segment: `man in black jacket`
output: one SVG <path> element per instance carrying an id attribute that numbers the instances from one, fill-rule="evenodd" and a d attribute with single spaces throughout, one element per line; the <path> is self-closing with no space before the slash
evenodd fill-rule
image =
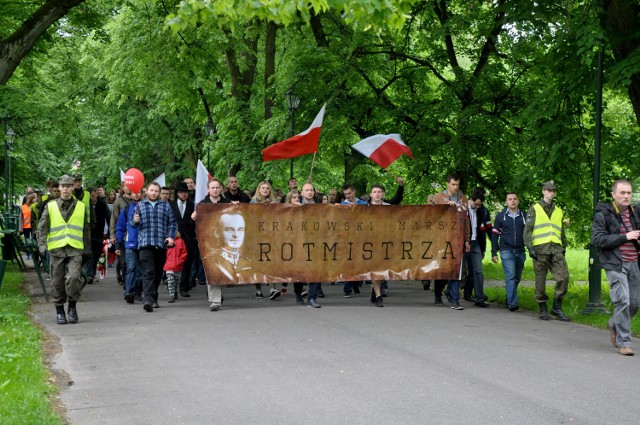
<path id="1" fill-rule="evenodd" d="M 605 271 L 610 284 L 610 294 L 611 300 L 614 305 L 614 311 L 608 323 L 610 328 L 612 345 L 618 348 L 621 355 L 630 356 L 634 355 L 631 345 L 630 328 L 632 319 L 638 311 L 640 295 L 640 273 L 638 265 L 638 253 L 640 233 L 640 209 L 631 205 L 632 187 L 628 180 L 616 180 L 612 186 L 612 194 L 613 200 L 612 204 L 601 203 L 597 205 L 592 227 L 592 244 L 597 247 L 601 264 Z"/>
<path id="2" fill-rule="evenodd" d="M 192 288 L 189 281 L 191 273 L 191 269 L 198 254 L 198 244 L 196 236 L 196 229 L 195 222 L 191 217 L 194 211 L 194 203 L 190 198 L 190 192 L 187 183 L 182 182 L 177 184 L 176 189 L 176 200 L 169 203 L 172 211 L 176 220 L 178 230 L 185 243 L 187 251 L 187 258 L 180 277 L 179 290 L 180 296 L 185 297 L 190 297 L 189 290 Z"/>

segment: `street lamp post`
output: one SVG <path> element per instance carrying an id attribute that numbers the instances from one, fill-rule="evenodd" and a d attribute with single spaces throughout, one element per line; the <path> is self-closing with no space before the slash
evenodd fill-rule
<path id="1" fill-rule="evenodd" d="M 593 201 L 594 211 L 599 201 L 600 178 L 601 146 L 602 103 L 604 50 L 604 40 L 600 40 L 597 77 L 596 104 L 595 136 L 594 157 L 594 170 L 593 181 L 594 185 L 593 194 Z M 585 314 L 608 313 L 601 299 L 601 266 L 596 248 L 593 244 L 589 244 L 589 300 L 582 313 Z"/>
<path id="2" fill-rule="evenodd" d="M 286 94 L 288 107 L 291 115 L 291 120 L 290 137 L 294 137 L 295 119 L 295 113 L 298 108 L 300 103 L 300 99 L 293 93 L 292 89 L 289 89 Z M 293 168 L 294 162 L 293 158 L 291 158 L 290 167 L 290 179 L 294 177 L 293 172 Z"/>
<path id="3" fill-rule="evenodd" d="M 207 142 L 207 171 L 211 170 L 210 169 L 210 146 L 209 144 L 210 140 L 214 133 L 214 125 L 212 120 L 208 119 L 206 124 L 205 127 L 205 132 L 208 139 Z"/>
<path id="4" fill-rule="evenodd" d="M 11 127 L 7 126 L 6 130 L 5 149 L 5 194 L 6 198 L 5 217 L 4 219 L 5 223 L 5 229 L 16 230 L 16 225 L 13 213 L 12 175 L 11 164 L 11 153 L 15 137 L 15 132 Z"/>

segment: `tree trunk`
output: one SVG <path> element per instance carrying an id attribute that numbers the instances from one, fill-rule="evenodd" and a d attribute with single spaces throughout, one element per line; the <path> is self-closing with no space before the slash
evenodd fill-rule
<path id="1" fill-rule="evenodd" d="M 265 110 L 264 112 L 265 120 L 272 118 L 273 94 L 271 90 L 273 88 L 275 76 L 276 37 L 278 25 L 271 21 L 267 23 L 265 42 L 265 63 L 264 86 L 265 91 L 264 106 Z"/>
<path id="2" fill-rule="evenodd" d="M 35 43 L 50 26 L 68 13 L 70 9 L 84 2 L 86 0 L 48 0 L 37 10 L 12 34 L 7 39 L 0 41 L 0 85 L 4 85 L 10 78 L 13 74 L 15 70 L 24 58 L 32 49 Z"/>

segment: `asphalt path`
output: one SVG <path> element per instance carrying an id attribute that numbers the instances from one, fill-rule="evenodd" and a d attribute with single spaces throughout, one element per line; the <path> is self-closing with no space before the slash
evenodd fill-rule
<path id="1" fill-rule="evenodd" d="M 226 300 L 221 311 L 209 312 L 203 285 L 192 290 L 192 297 L 168 305 L 166 288 L 161 287 L 160 309 L 145 314 L 140 303 L 126 305 L 111 269 L 105 280 L 86 287 L 78 307 L 80 324 L 55 325 L 55 309 L 36 294 L 33 312 L 36 321 L 60 339 L 61 350 L 50 366 L 65 371 L 71 383 L 60 395 L 71 425 L 113 424 L 158 425 L 197 424 L 519 424 L 638 424 L 637 391 L 640 380 L 640 357 L 623 357 L 610 345 L 608 332 L 570 323 L 539 321 L 532 312 L 511 312 L 497 305 L 484 310 L 463 301 L 464 311 L 433 305 L 433 293 L 414 282 L 392 282 L 384 308 L 373 307 L 366 295 L 344 299 L 341 286 L 322 285 L 326 295 L 319 310 L 297 305 L 291 292 L 273 301 L 255 299 L 253 285 L 222 289 Z M 32 284 L 32 292 L 38 294 L 41 290 Z"/>

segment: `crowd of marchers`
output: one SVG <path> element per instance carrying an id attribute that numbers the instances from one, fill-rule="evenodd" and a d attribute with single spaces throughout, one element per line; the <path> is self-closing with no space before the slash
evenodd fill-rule
<path id="1" fill-rule="evenodd" d="M 223 305 L 222 286 L 206 280 L 196 232 L 197 203 L 263 203 L 383 205 L 400 205 L 404 195 L 404 180 L 398 176 L 395 195 L 387 200 L 385 187 L 373 184 L 368 195 L 358 197 L 353 184 L 343 184 L 341 192 L 334 187 L 321 194 L 310 181 L 299 187 L 297 179 L 290 178 L 286 193 L 263 180 L 254 191 L 240 189 L 237 177 L 229 176 L 225 182 L 213 177 L 208 183 L 206 197 L 195 200 L 195 180 L 188 176 L 171 188 L 152 182 L 136 194 L 123 184 L 119 189 L 106 192 L 103 186 L 84 189 L 81 175 L 72 176 L 64 175 L 58 180 L 50 180 L 47 185 L 48 193 L 28 189 L 20 209 L 19 229 L 24 239 L 36 239 L 42 264 L 49 265 L 57 324 L 78 323 L 77 302 L 85 285 L 95 282 L 97 270 L 109 264 L 108 253 L 112 251 L 118 282 L 123 286 L 124 302 L 131 304 L 140 302 L 146 313 L 159 308 L 159 287 L 166 284 L 169 304 L 188 297 L 197 284 L 206 285 L 209 310 L 218 311 Z M 538 319 L 548 321 L 552 316 L 563 322 L 571 321 L 561 307 L 568 288 L 569 274 L 565 256 L 567 245 L 563 212 L 554 202 L 558 188 L 552 179 L 541 185 L 542 198 L 526 211 L 520 208 L 518 193 L 507 192 L 504 208 L 492 219 L 485 205 L 485 190 L 476 187 L 468 198 L 460 189 L 460 176 L 454 173 L 447 176 L 445 189 L 427 198 L 427 205 L 447 205 L 465 211 L 463 266 L 462 280 L 422 281 L 424 289 L 433 288 L 435 305 L 444 305 L 443 296 L 453 310 L 463 310 L 461 298 L 475 307 L 486 308 L 490 306 L 484 293 L 483 262 L 489 239 L 493 263 L 501 262 L 504 271 L 506 295 L 504 304 L 510 312 L 518 311 L 518 288 L 527 256 L 532 259 L 535 277 L 535 299 L 539 306 Z M 623 355 L 632 356 L 630 324 L 637 311 L 640 298 L 640 273 L 638 266 L 640 243 L 640 210 L 631 204 L 632 188 L 628 180 L 616 180 L 611 188 L 612 200 L 597 205 L 592 228 L 592 242 L 599 252 L 600 261 L 608 277 L 614 311 L 609 321 L 612 345 Z M 390 290 L 385 280 L 343 283 L 345 298 L 360 294 L 363 287 L 370 286 L 370 302 L 381 308 Z M 293 282 L 296 303 L 320 309 L 318 298 L 324 298 L 321 282 Z M 268 285 L 268 298 L 273 301 L 287 293 L 288 285 L 284 283 L 279 287 Z M 237 268 L 240 256 L 231 242 L 225 251 L 227 260 Z M 555 282 L 551 304 L 545 289 L 549 272 Z M 255 298 L 264 298 L 263 284 L 255 284 Z M 229 223 L 234 232 L 244 232 L 244 225 Z"/>

